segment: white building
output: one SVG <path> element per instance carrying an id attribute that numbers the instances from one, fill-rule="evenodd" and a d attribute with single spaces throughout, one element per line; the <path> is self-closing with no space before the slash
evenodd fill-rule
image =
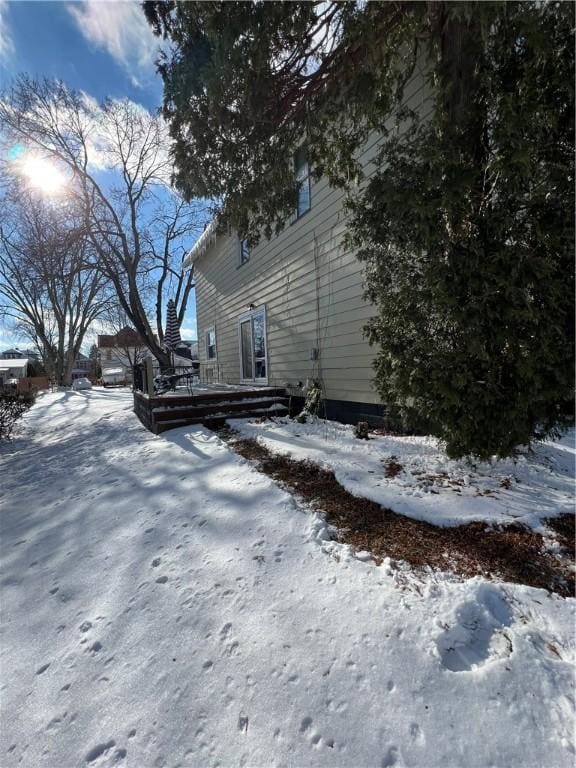
<path id="1" fill-rule="evenodd" d="M 27 377 L 29 360 L 28 358 L 24 358 L 20 359 L 0 359 L 0 389 L 16 385 L 17 381 Z"/>
<path id="2" fill-rule="evenodd" d="M 148 350 L 139 334 L 127 325 L 116 334 L 110 334 L 98 335 L 97 343 L 99 363 L 103 374 L 106 370 L 115 369 L 122 369 L 124 373 L 126 382 L 132 382 L 132 370 L 134 365 L 143 361 L 149 354 Z"/>

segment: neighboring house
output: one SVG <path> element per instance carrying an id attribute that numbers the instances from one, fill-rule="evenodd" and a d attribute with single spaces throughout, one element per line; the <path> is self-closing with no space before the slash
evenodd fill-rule
<path id="1" fill-rule="evenodd" d="M 127 381 L 132 381 L 132 369 L 135 364 L 143 361 L 148 355 L 148 350 L 139 334 L 133 329 L 126 326 L 117 333 L 110 335 L 99 335 L 97 340 L 98 356 L 102 372 L 111 369 L 123 369 Z"/>
<path id="2" fill-rule="evenodd" d="M 13 348 L 11 349 L 7 349 L 1 352 L 0 353 L 0 360 L 17 359 L 22 359 L 39 360 L 39 355 L 37 351 L 29 349 L 25 350 L 20 350 L 17 348 Z"/>
<path id="3" fill-rule="evenodd" d="M 184 358 L 190 361 L 197 360 L 198 358 L 198 342 L 196 341 L 182 340 L 180 344 L 176 347 L 174 351 L 176 355 L 180 358 Z"/>
<path id="4" fill-rule="evenodd" d="M 71 372 L 71 380 L 73 381 L 80 378 L 90 377 L 94 372 L 94 362 L 87 356 L 80 352 L 79 352 L 74 362 L 74 366 Z"/>
<path id="5" fill-rule="evenodd" d="M 0 359 L 0 389 L 13 386 L 16 386 L 18 380 L 26 378 L 28 374 L 29 359 L 25 358 L 21 359 L 11 358 L 6 359 Z"/>
<path id="6" fill-rule="evenodd" d="M 186 257 L 187 266 L 194 266 L 195 277 L 199 358 L 204 371 L 214 365 L 225 382 L 286 386 L 296 395 L 302 393 L 302 385 L 317 379 L 322 386 L 325 407 L 321 415 L 350 422 L 384 415 L 384 409 L 372 384 L 374 351 L 363 336 L 363 328 L 375 309 L 364 300 L 363 267 L 354 253 L 346 249 L 343 243 L 346 221 L 343 192 L 330 187 L 326 179 L 313 183 L 304 150 L 294 157 L 295 176 L 300 185 L 298 208 L 292 220 L 279 235 L 268 241 L 263 239 L 251 250 L 245 242 L 230 234 L 218 235 L 215 221 L 210 225 Z M 405 90 L 408 105 L 424 114 L 429 111 L 423 77 L 418 73 Z M 360 158 L 367 178 L 373 172 L 379 137 L 375 134 L 367 144 Z"/>

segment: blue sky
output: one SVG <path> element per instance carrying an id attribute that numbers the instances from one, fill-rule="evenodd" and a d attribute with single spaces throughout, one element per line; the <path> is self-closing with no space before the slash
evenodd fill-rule
<path id="1" fill-rule="evenodd" d="M 15 74 L 24 71 L 36 77 L 56 77 L 65 81 L 70 87 L 84 91 L 99 101 L 107 97 L 128 98 L 154 112 L 160 106 L 162 97 L 162 81 L 155 71 L 154 62 L 157 56 L 159 42 L 147 24 L 139 2 L 132 1 L 86 0 L 51 2 L 43 0 L 0 0 L 0 89 L 6 88 Z M 196 338 L 194 300 L 189 303 L 187 316 L 181 333 L 184 338 Z M 0 324 L 0 349 L 18 345 L 19 340 Z"/>

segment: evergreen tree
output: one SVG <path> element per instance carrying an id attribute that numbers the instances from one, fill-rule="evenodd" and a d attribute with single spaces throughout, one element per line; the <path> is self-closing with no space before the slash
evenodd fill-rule
<path id="1" fill-rule="evenodd" d="M 376 359 L 377 385 L 384 400 L 398 404 L 409 422 L 445 439 L 449 454 L 508 455 L 517 445 L 549 432 L 558 421 L 561 406 L 571 397 L 573 364 L 574 228 L 573 41 L 569 30 L 574 6 L 511 4 L 504 9 L 489 8 L 486 16 L 450 18 L 464 57 L 475 65 L 457 78 L 451 62 L 437 49 L 439 81 L 432 120 L 422 123 L 414 119 L 406 135 L 389 137 L 382 146 L 378 171 L 370 180 L 364 195 L 352 204 L 351 240 L 366 263 L 370 298 L 379 310 L 368 328 L 370 340 L 379 346 Z"/>
<path id="2" fill-rule="evenodd" d="M 291 161 L 296 147 L 305 139 L 315 174 L 348 188 L 350 213 L 349 240 L 365 263 L 368 294 L 377 311 L 366 332 L 376 347 L 376 385 L 384 401 L 398 406 L 411 425 L 427 429 L 445 440 L 450 455 L 507 455 L 519 444 L 553 431 L 565 401 L 571 398 L 573 362 L 574 5 L 570 3 L 485 2 L 433 3 L 182 3 L 144 3 L 146 14 L 158 33 L 170 38 L 174 49 L 159 64 L 165 83 L 165 115 L 170 123 L 178 169 L 176 184 L 187 194 L 216 198 L 223 219 L 253 239 L 281 228 L 294 207 L 296 192 Z M 433 91 L 430 115 L 425 120 L 404 108 L 403 90 L 417 63 L 424 63 Z M 360 187 L 347 183 L 359 173 L 354 154 L 372 129 L 383 135 L 376 173 Z"/>
<path id="3" fill-rule="evenodd" d="M 93 343 L 90 348 L 89 353 L 89 358 L 91 362 L 90 368 L 90 372 L 93 377 L 97 379 L 101 379 L 102 372 L 98 347 L 96 343 Z"/>

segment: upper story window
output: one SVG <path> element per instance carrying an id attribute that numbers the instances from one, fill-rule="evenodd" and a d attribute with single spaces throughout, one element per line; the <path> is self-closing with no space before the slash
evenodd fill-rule
<path id="1" fill-rule="evenodd" d="M 206 358 L 209 360 L 216 359 L 216 339 L 215 326 L 207 330 L 205 334 L 205 338 Z"/>
<path id="2" fill-rule="evenodd" d="M 310 210 L 311 204 L 310 174 L 306 147 L 301 147 L 296 153 L 294 159 L 295 175 L 295 179 L 298 186 L 297 213 L 298 218 Z"/>
<path id="3" fill-rule="evenodd" d="M 239 242 L 239 265 L 241 266 L 246 263 L 250 260 L 250 248 L 247 240 L 242 238 Z"/>

